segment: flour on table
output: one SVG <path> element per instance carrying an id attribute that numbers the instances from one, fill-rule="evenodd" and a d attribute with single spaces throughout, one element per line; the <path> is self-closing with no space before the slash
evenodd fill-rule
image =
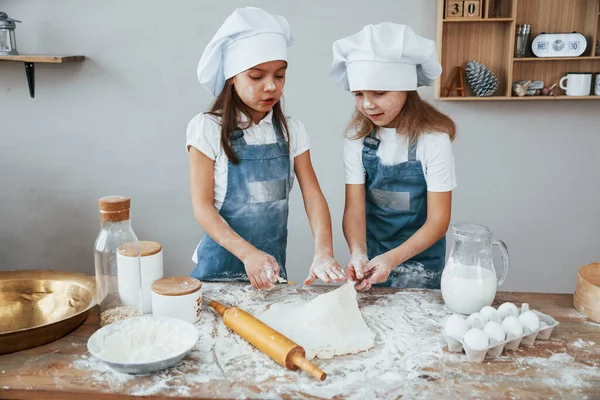
<path id="1" fill-rule="evenodd" d="M 393 294 L 376 291 L 356 295 L 363 318 L 375 335 L 375 346 L 367 352 L 313 361 L 329 376 L 321 383 L 302 371 L 291 371 L 282 367 L 225 326 L 221 317 L 205 305 L 198 323 L 199 339 L 192 351 L 180 364 L 148 376 L 120 375 L 92 356 L 73 354 L 67 356 L 78 371 L 73 375 L 55 375 L 55 353 L 33 356 L 27 363 L 51 379 L 56 387 L 95 386 L 110 394 L 117 393 L 163 397 L 173 396 L 194 398 L 301 399 L 342 398 L 352 400 L 375 399 L 457 399 L 490 397 L 490 393 L 497 393 L 500 398 L 519 398 L 532 393 L 529 389 L 543 387 L 546 391 L 536 397 L 585 399 L 600 383 L 600 345 L 586 346 L 582 349 L 568 345 L 572 338 L 570 333 L 561 325 L 553 340 L 506 354 L 496 360 L 474 366 L 466 361 L 466 355 L 446 352 L 440 322 L 449 315 L 439 291 L 403 291 Z M 202 288 L 204 300 L 213 299 L 227 305 L 236 306 L 258 317 L 272 304 L 301 300 L 307 303 L 324 290 L 332 290 L 321 286 L 279 285 L 270 291 L 256 291 L 250 284 L 204 283 Z M 573 310 L 559 317 L 578 318 Z M 512 368 L 503 368 L 501 364 L 510 364 Z M 485 368 L 485 373 L 478 372 L 478 368 Z M 568 353 L 572 359 L 559 354 Z"/>
<path id="2" fill-rule="evenodd" d="M 308 302 L 299 301 L 288 303 L 275 303 L 264 313 L 258 317 L 267 324 L 304 348 L 308 359 L 316 358 L 329 359 L 334 356 L 357 353 L 368 350 L 374 346 L 375 335 L 366 324 L 359 310 L 353 283 L 347 283 L 336 290 L 320 295 Z"/>

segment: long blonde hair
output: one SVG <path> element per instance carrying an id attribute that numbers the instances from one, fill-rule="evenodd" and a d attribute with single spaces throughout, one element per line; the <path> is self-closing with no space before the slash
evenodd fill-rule
<path id="1" fill-rule="evenodd" d="M 417 91 L 408 91 L 406 102 L 396 118 L 392 121 L 398 133 L 407 135 L 410 144 L 417 141 L 420 135 L 427 132 L 444 133 L 448 134 L 452 142 L 456 136 L 456 126 L 452 119 L 438 110 L 427 102 L 421 99 Z M 360 139 L 369 135 L 377 126 L 357 109 L 356 109 L 348 126 L 345 132 L 346 136 L 352 139 Z M 355 131 L 354 135 L 348 136 L 352 131 Z"/>

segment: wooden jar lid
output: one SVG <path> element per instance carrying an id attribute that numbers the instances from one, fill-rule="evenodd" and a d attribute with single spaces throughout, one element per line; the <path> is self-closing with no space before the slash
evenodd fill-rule
<path id="1" fill-rule="evenodd" d="M 202 286 L 202 282 L 195 278 L 187 276 L 176 276 L 172 277 L 168 277 L 157 280 L 152 285 L 152 291 L 158 294 L 168 296 L 178 296 L 193 293 L 199 290 Z"/>
<path id="2" fill-rule="evenodd" d="M 162 246 L 160 243 L 151 241 L 140 241 L 140 256 L 145 257 L 157 254 L 162 250 Z M 121 255 L 131 257 L 137 256 L 138 248 L 136 244 L 129 242 L 123 244 L 119 247 L 118 251 Z"/>
<path id="3" fill-rule="evenodd" d="M 107 196 L 99 199 L 99 208 L 101 221 L 106 222 L 122 222 L 130 219 L 130 210 L 131 202 L 130 198 L 122 196 Z"/>
<path id="4" fill-rule="evenodd" d="M 121 211 L 129 209 L 131 202 L 130 198 L 122 196 L 107 196 L 99 199 L 99 207 L 100 211 L 111 212 Z"/>

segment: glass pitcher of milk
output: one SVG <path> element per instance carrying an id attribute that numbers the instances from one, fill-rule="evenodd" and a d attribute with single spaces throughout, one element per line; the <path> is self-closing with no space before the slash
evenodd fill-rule
<path id="1" fill-rule="evenodd" d="M 509 257 L 506 245 L 500 240 L 492 240 L 493 231 L 486 226 L 468 223 L 452 224 L 453 244 L 441 278 L 441 288 L 442 296 L 447 307 L 453 312 L 463 314 L 469 314 L 480 311 L 482 307 L 492 304 L 496 294 L 497 287 L 503 284 L 507 277 L 510 267 Z M 502 266 L 500 277 L 497 277 L 492 258 L 492 246 L 497 246 L 501 251 Z"/>

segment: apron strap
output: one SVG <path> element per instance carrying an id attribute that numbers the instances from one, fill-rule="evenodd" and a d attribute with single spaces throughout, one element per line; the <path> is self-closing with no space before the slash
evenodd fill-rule
<path id="1" fill-rule="evenodd" d="M 280 124 L 276 121 L 275 116 L 273 113 L 272 119 L 272 123 L 276 134 L 277 142 L 282 143 L 283 143 L 287 142 L 283 134 L 282 128 L 281 128 Z"/>
<path id="2" fill-rule="evenodd" d="M 363 151 L 374 153 L 376 153 L 377 150 L 380 144 L 380 139 L 376 138 L 375 130 L 373 130 L 369 135 L 364 138 L 363 143 Z"/>
<path id="3" fill-rule="evenodd" d="M 416 161 L 417 144 L 417 140 L 415 139 L 410 145 L 408 155 L 408 161 Z"/>
<path id="4" fill-rule="evenodd" d="M 245 145 L 247 144 L 244 137 L 244 131 L 239 129 L 236 129 L 231 136 L 231 144 L 234 145 Z"/>

